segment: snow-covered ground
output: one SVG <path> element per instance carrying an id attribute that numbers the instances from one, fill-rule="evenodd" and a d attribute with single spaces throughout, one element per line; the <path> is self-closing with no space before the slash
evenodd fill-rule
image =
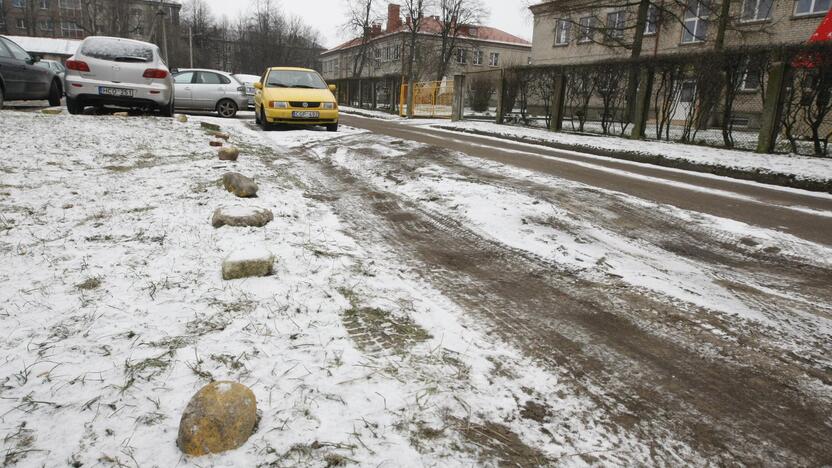
<path id="1" fill-rule="evenodd" d="M 383 246 L 368 244 L 345 229 L 317 187 L 308 186 L 292 160 L 295 149 L 360 132 L 348 128 L 339 133 L 293 131 L 261 133 L 250 122 L 200 118 L 223 125 L 243 152 L 238 163 L 221 162 L 194 117 L 189 124 L 148 117 L 54 116 L 6 111 L 0 114 L 2 161 L 0 165 L 0 282 L 0 350 L 0 428 L 5 466 L 331 466 L 346 462 L 364 466 L 471 466 L 479 463 L 486 449 L 459 434 L 512 435 L 512 446 L 548 458 L 581 464 L 577 454 L 596 452 L 609 461 L 648 460 L 650 448 L 632 434 L 611 432 L 592 418 L 593 402 L 568 394 L 555 373 L 543 370 L 518 351 L 470 326 L 461 310 Z M 189 398 L 206 382 L 223 379 L 239 381 L 253 388 L 261 415 L 258 431 L 242 449 L 221 455 L 187 460 L 175 446 L 179 418 Z M 264 246 L 277 256 L 275 275 L 264 278 L 224 282 L 220 276 L 220 261 L 231 252 L 250 245 Z M 276 219 L 264 228 L 211 228 L 210 217 L 216 206 L 232 205 L 269 207 Z M 259 199 L 237 200 L 216 182 L 229 169 L 254 177 L 260 186 Z M 529 402 L 551 409 L 557 418 L 531 419 L 522 415 Z"/>
<path id="2" fill-rule="evenodd" d="M 499 136 L 518 138 L 530 143 L 551 143 L 570 146 L 578 150 L 588 150 L 597 149 L 633 153 L 670 159 L 686 160 L 698 164 L 718 166 L 743 170 L 793 175 L 798 179 L 826 181 L 832 180 L 832 158 L 820 158 L 792 155 L 770 154 L 760 154 L 749 152 L 667 142 L 651 141 L 637 141 L 624 138 L 573 134 L 565 132 L 551 132 L 547 130 L 516 126 L 500 125 L 491 122 L 471 121 L 441 123 L 441 128 L 465 131 L 478 131 Z"/>

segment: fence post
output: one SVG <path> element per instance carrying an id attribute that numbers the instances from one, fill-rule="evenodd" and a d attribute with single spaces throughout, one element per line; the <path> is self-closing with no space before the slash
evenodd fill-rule
<path id="1" fill-rule="evenodd" d="M 648 122 L 654 75 L 653 71 L 651 67 L 644 67 L 639 75 L 638 90 L 636 96 L 635 108 L 635 113 L 633 121 L 634 126 L 631 135 L 631 139 L 641 139 L 645 137 L 646 130 Z"/>
<path id="2" fill-rule="evenodd" d="M 775 62 L 771 66 L 768 72 L 768 86 L 765 97 L 763 113 L 761 119 L 761 126 L 758 138 L 757 153 L 773 153 L 775 148 L 781 115 L 782 109 L 783 90 L 785 86 L 788 67 L 787 62 Z"/>
<path id="3" fill-rule="evenodd" d="M 505 111 L 504 106 L 505 84 L 505 78 L 504 69 L 500 69 L 500 72 L 497 85 L 497 100 L 496 115 L 495 122 L 498 124 L 504 124 L 504 119 Z"/>
<path id="4" fill-rule="evenodd" d="M 552 131 L 558 131 L 562 130 L 562 123 L 564 111 L 566 82 L 566 78 L 564 73 L 558 72 L 555 76 L 553 84 L 554 85 L 549 130 Z"/>
<path id="5" fill-rule="evenodd" d="M 465 100 L 464 95 L 465 89 L 465 83 L 466 77 L 462 74 L 458 74 L 454 76 L 454 95 L 452 109 L 452 121 L 463 121 Z"/>

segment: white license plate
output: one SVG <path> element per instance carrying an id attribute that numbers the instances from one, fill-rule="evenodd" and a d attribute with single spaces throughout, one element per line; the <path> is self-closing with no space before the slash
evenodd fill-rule
<path id="1" fill-rule="evenodd" d="M 99 87 L 99 94 L 104 95 L 118 97 L 134 97 L 134 90 L 130 89 L 117 88 L 105 87 Z"/>
<path id="2" fill-rule="evenodd" d="M 320 113 L 316 111 L 295 111 L 293 112 L 292 113 L 292 118 L 309 119 L 319 118 Z"/>

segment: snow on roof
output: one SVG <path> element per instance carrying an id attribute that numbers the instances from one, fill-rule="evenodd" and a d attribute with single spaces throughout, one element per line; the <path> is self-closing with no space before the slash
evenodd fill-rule
<path id="1" fill-rule="evenodd" d="M 512 45 L 531 47 L 531 42 L 496 28 L 479 25 L 466 25 L 460 29 L 459 37 L 465 39 L 507 44 Z M 422 34 L 426 34 L 439 35 L 442 30 L 442 23 L 437 17 L 425 17 L 419 31 Z M 355 38 L 326 51 L 323 54 L 345 49 L 359 45 L 361 42 L 361 38 Z M 393 30 L 386 30 L 383 34 L 373 37 L 373 40 L 384 36 L 407 31 L 407 26 L 404 24 Z"/>
<path id="2" fill-rule="evenodd" d="M 16 43 L 28 52 L 33 53 L 60 55 L 70 56 L 74 54 L 81 42 L 80 40 L 62 39 L 39 37 L 13 36 L 4 36 Z"/>

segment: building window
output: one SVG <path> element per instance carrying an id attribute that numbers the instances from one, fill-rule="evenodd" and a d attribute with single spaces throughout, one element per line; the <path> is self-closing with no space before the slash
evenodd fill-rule
<path id="1" fill-rule="evenodd" d="M 52 32 L 54 29 L 54 24 L 52 19 L 48 19 L 44 20 L 40 20 L 39 23 L 39 28 L 41 31 L 48 32 Z"/>
<path id="2" fill-rule="evenodd" d="M 25 5 L 25 0 L 12 0 L 12 6 L 18 8 L 23 8 Z"/>
<path id="3" fill-rule="evenodd" d="M 61 36 L 69 38 L 80 38 L 83 34 L 83 30 L 73 21 L 61 21 Z"/>
<path id="4" fill-rule="evenodd" d="M 396 45 L 394 48 L 393 53 L 393 59 L 395 60 L 399 60 L 400 58 L 400 51 L 401 53 L 400 45 Z"/>
<path id="5" fill-rule="evenodd" d="M 770 19 L 772 12 L 773 0 L 744 0 L 741 17 L 741 21 L 745 22 L 762 21 Z"/>
<path id="6" fill-rule="evenodd" d="M 570 41 L 572 22 L 567 19 L 559 19 L 557 23 L 557 27 L 555 37 L 555 45 L 568 45 Z"/>
<path id="7" fill-rule="evenodd" d="M 499 53 L 492 52 L 494 53 L 490 53 L 489 62 L 489 66 L 494 67 L 498 67 L 499 65 Z"/>
<path id="8" fill-rule="evenodd" d="M 40 0 L 40 9 L 41 9 L 45 10 L 49 8 L 49 0 Z"/>
<path id="9" fill-rule="evenodd" d="M 456 52 L 456 60 L 458 64 L 467 64 L 467 51 L 466 49 L 459 48 Z"/>
<path id="10" fill-rule="evenodd" d="M 651 4 L 648 9 L 646 21 L 644 35 L 653 35 L 657 33 L 658 29 L 658 19 L 659 21 L 658 9 L 656 6 Z"/>
<path id="11" fill-rule="evenodd" d="M 477 37 L 478 35 L 478 28 L 474 27 L 470 27 L 472 28 L 469 28 L 469 36 L 472 37 Z"/>
<path id="12" fill-rule="evenodd" d="M 17 18 L 16 23 L 16 27 L 20 30 L 26 30 L 26 22 L 24 18 Z"/>
<path id="13" fill-rule="evenodd" d="M 683 32 L 682 43 L 697 43 L 706 41 L 708 31 L 708 25 L 709 8 L 708 1 L 704 0 L 689 0 L 688 5 L 685 11 L 683 21 Z"/>
<path id="14" fill-rule="evenodd" d="M 481 65 L 483 64 L 484 52 L 481 50 L 475 50 L 473 53 L 473 65 Z"/>
<path id="15" fill-rule="evenodd" d="M 619 39 L 623 37 L 625 25 L 625 11 L 618 11 L 616 12 L 612 12 L 607 15 L 607 39 Z"/>
<path id="16" fill-rule="evenodd" d="M 762 81 L 762 73 L 759 67 L 754 67 L 750 65 L 747 65 L 744 71 L 740 88 L 743 91 L 750 92 L 757 91 L 760 89 Z"/>
<path id="17" fill-rule="evenodd" d="M 696 95 L 696 82 L 692 80 L 688 80 L 683 82 L 680 90 L 680 102 L 688 104 L 693 102 Z"/>
<path id="18" fill-rule="evenodd" d="M 795 16 L 818 14 L 826 12 L 830 9 L 831 0 L 797 0 L 795 8 Z"/>
<path id="19" fill-rule="evenodd" d="M 593 41 L 594 36 L 595 32 L 595 17 L 584 17 L 579 20 L 579 26 L 578 43 L 585 43 Z"/>
<path id="20" fill-rule="evenodd" d="M 59 7 L 64 10 L 74 10 L 76 11 L 81 9 L 80 0 L 59 0 Z"/>

